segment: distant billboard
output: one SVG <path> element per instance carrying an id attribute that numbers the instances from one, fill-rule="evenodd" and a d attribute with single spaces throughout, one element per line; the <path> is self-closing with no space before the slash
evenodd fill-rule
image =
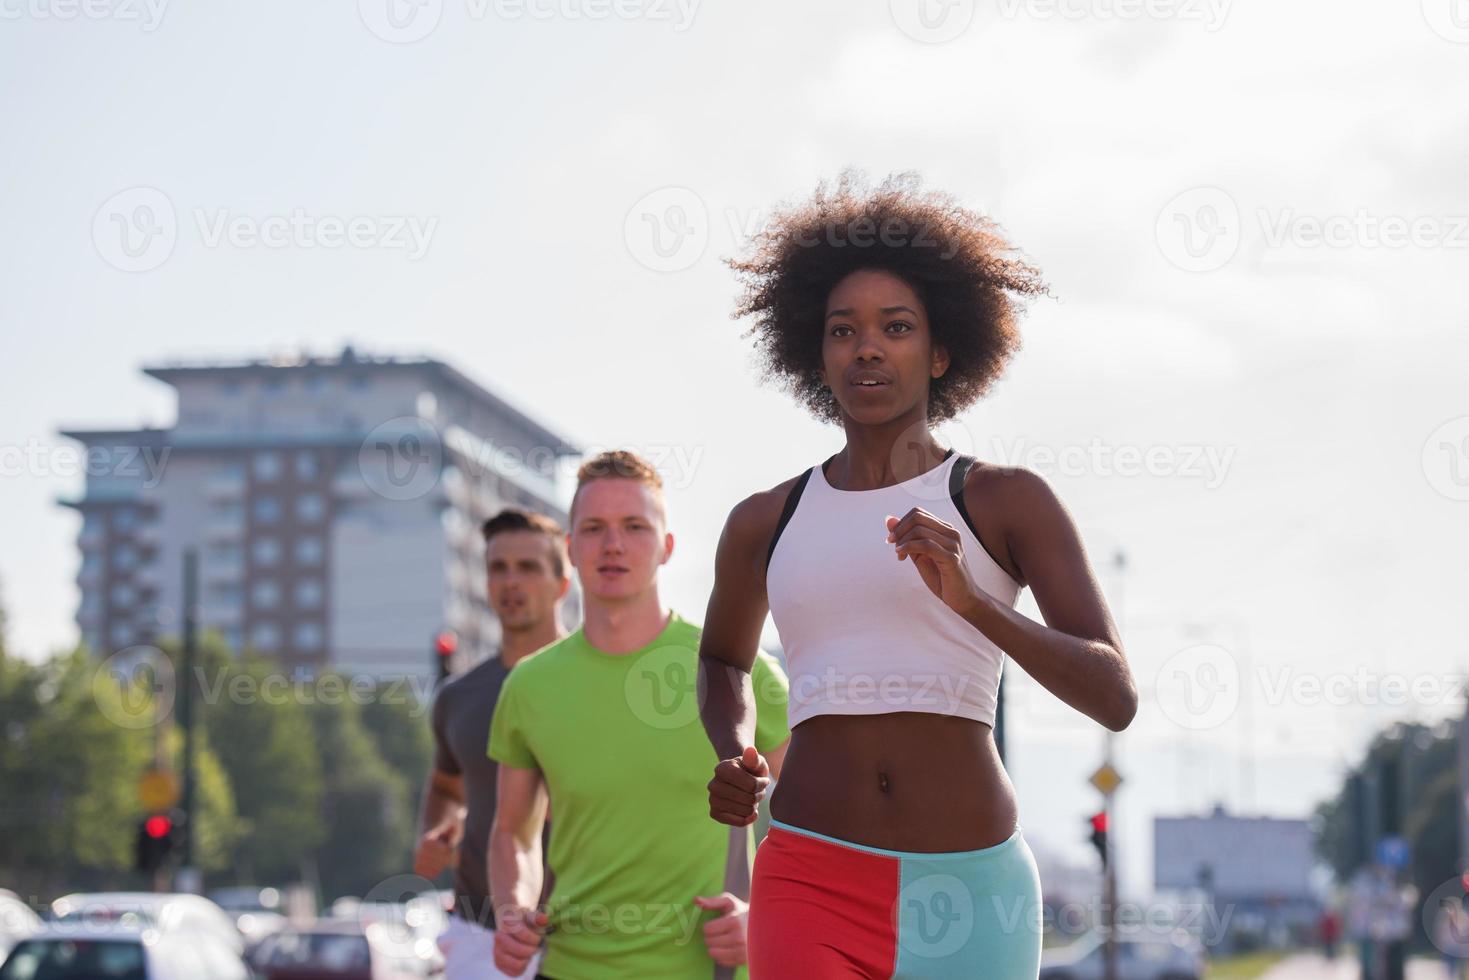
<path id="1" fill-rule="evenodd" d="M 1159 817 L 1154 820 L 1154 884 L 1157 889 L 1199 889 L 1201 867 L 1212 871 L 1211 890 L 1217 898 L 1308 899 L 1314 895 L 1310 886 L 1311 871 L 1317 862 L 1313 850 L 1313 837 L 1306 820 L 1233 817 L 1217 813 L 1208 817 Z"/>

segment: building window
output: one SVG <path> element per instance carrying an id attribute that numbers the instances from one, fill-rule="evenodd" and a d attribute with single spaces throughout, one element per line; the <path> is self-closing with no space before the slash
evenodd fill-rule
<path id="1" fill-rule="evenodd" d="M 313 579 L 305 579 L 297 582 L 294 592 L 296 605 L 300 608 L 307 609 L 316 609 L 322 604 L 323 590 L 320 581 Z"/>
<path id="2" fill-rule="evenodd" d="M 268 482 L 272 482 L 280 478 L 282 470 L 282 461 L 279 453 L 273 451 L 259 452 L 254 456 L 253 463 L 254 472 L 257 479 Z"/>
<path id="3" fill-rule="evenodd" d="M 322 630 L 319 624 L 311 622 L 306 622 L 297 625 L 294 631 L 294 646 L 300 649 L 313 650 L 320 649 L 323 641 Z"/>
<path id="4" fill-rule="evenodd" d="M 241 628 L 237 626 L 229 626 L 222 631 L 224 639 L 226 645 L 231 651 L 236 652 L 240 651 L 243 645 L 243 632 Z"/>
<path id="5" fill-rule="evenodd" d="M 298 451 L 295 457 L 295 470 L 297 478 L 303 481 L 308 481 L 316 479 L 319 473 L 319 464 L 315 453 L 308 451 Z"/>
<path id="6" fill-rule="evenodd" d="M 296 516 L 302 523 L 315 523 L 322 520 L 325 510 L 325 503 L 321 494 L 313 492 L 301 495 L 296 502 Z"/>
<path id="7" fill-rule="evenodd" d="M 231 606 L 238 604 L 242 598 L 242 592 L 240 586 L 232 584 L 216 585 L 210 589 L 210 595 L 211 601 L 220 605 Z"/>
<path id="8" fill-rule="evenodd" d="M 298 538 L 295 545 L 295 554 L 296 562 L 304 566 L 314 566 L 320 564 L 323 558 L 323 551 L 322 542 L 319 537 L 312 535 Z"/>
<path id="9" fill-rule="evenodd" d="M 276 624 L 269 622 L 255 623 L 251 631 L 251 645 L 259 650 L 268 651 L 275 651 L 280 645 L 280 633 L 279 628 Z"/>
<path id="10" fill-rule="evenodd" d="M 117 622 L 112 625 L 109 633 L 112 644 L 120 646 L 125 646 L 134 642 L 135 631 L 132 625 L 126 622 Z"/>
<path id="11" fill-rule="evenodd" d="M 119 545 L 113 551 L 113 563 L 115 568 L 119 570 L 131 570 L 139 564 L 139 556 L 136 549 L 128 545 Z"/>
<path id="12" fill-rule="evenodd" d="M 139 525 L 139 515 L 133 507 L 121 507 L 116 510 L 113 519 L 113 527 L 119 531 L 131 531 Z"/>
<path id="13" fill-rule="evenodd" d="M 280 597 L 280 587 L 274 580 L 259 580 L 253 584 L 251 594 L 253 603 L 257 608 L 272 609 L 278 605 Z"/>
<path id="14" fill-rule="evenodd" d="M 255 540 L 252 545 L 252 554 L 256 564 L 264 566 L 273 566 L 279 561 L 282 550 L 280 541 L 273 537 L 263 537 Z"/>
<path id="15" fill-rule="evenodd" d="M 114 606 L 123 607 L 129 606 L 136 601 L 136 593 L 132 586 L 124 583 L 120 583 L 113 586 L 111 593 L 111 602 Z"/>
<path id="16" fill-rule="evenodd" d="M 208 561 L 226 565 L 239 562 L 241 558 L 241 549 L 239 544 L 235 542 L 217 542 L 210 545 L 207 552 Z"/>
<path id="17" fill-rule="evenodd" d="M 254 501 L 253 510 L 255 520 L 260 523 L 269 524 L 277 522 L 281 515 L 281 508 L 279 499 L 273 496 L 260 496 Z"/>

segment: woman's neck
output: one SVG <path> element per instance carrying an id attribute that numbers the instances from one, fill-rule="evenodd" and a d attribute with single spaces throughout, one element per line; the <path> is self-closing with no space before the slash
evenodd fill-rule
<path id="1" fill-rule="evenodd" d="M 940 464 L 948 452 L 932 435 L 925 416 L 915 420 L 901 418 L 880 426 L 861 425 L 848 420 L 845 426 L 847 439 L 845 448 L 837 455 L 827 476 L 834 485 L 847 490 L 872 489 L 895 485 L 917 477 Z"/>

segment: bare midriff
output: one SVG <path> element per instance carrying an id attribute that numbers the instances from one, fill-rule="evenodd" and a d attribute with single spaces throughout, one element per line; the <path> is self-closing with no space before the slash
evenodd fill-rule
<path id="1" fill-rule="evenodd" d="M 781 822 L 858 844 L 900 851 L 931 853 L 977 850 L 1003 842 L 1014 833 L 1018 818 L 1013 787 L 1001 762 L 990 726 L 980 721 L 934 713 L 902 712 L 872 715 L 818 715 L 796 725 L 769 808 L 771 816 Z"/>

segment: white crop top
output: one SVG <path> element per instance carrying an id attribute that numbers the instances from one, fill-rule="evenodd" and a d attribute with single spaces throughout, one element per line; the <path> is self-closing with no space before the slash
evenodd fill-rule
<path id="1" fill-rule="evenodd" d="M 886 516 L 903 517 L 913 506 L 921 507 L 958 529 L 963 545 L 965 563 L 978 586 L 1012 608 L 1022 587 L 990 556 L 960 508 L 964 475 L 973 459 L 951 452 L 938 467 L 895 486 L 861 491 L 841 491 L 829 485 L 821 465 L 812 468 L 793 488 L 766 565 L 769 606 L 783 646 L 790 683 L 789 721 L 792 726 L 819 714 L 876 714 L 911 711 L 956 715 L 993 725 L 1004 654 L 995 644 L 929 590 L 911 561 L 899 561 L 885 525 Z"/>

